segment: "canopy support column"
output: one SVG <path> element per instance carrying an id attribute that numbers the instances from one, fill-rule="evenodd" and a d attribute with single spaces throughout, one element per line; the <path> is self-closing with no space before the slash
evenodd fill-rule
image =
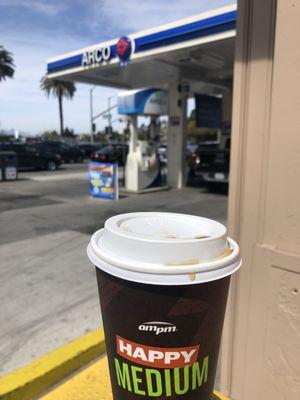
<path id="1" fill-rule="evenodd" d="M 187 127 L 186 108 L 187 100 L 182 91 L 182 86 L 180 81 L 169 82 L 168 88 L 169 104 L 169 116 L 168 139 L 168 171 L 167 182 L 170 187 L 182 188 L 185 184 L 186 180 L 186 137 Z"/>
<path id="2" fill-rule="evenodd" d="M 137 138 L 138 134 L 137 119 L 138 118 L 137 115 L 131 115 L 130 118 L 130 139 L 129 144 L 130 152 L 134 152 L 136 149 Z"/>

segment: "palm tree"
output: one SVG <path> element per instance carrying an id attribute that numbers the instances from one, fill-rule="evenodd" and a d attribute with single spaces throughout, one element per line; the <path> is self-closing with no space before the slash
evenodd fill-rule
<path id="1" fill-rule="evenodd" d="M 8 77 L 12 79 L 15 71 L 15 65 L 13 61 L 12 53 L 4 49 L 4 48 L 1 44 L 0 49 L 0 81 L 5 79 Z"/>
<path id="2" fill-rule="evenodd" d="M 59 105 L 60 127 L 60 135 L 62 136 L 64 131 L 63 112 L 63 98 L 72 99 L 75 93 L 76 88 L 73 82 L 62 81 L 55 79 L 50 79 L 45 75 L 41 80 L 40 86 L 47 96 L 48 97 L 51 95 L 58 98 Z"/>

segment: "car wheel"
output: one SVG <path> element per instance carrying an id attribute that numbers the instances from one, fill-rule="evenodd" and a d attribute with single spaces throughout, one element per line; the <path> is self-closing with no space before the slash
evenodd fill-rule
<path id="1" fill-rule="evenodd" d="M 54 160 L 49 160 L 47 163 L 47 169 L 50 171 L 55 171 L 57 169 L 57 165 Z"/>

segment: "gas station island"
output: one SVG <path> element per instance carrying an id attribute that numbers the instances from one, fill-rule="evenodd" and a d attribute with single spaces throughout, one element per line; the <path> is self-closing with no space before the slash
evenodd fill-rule
<path id="1" fill-rule="evenodd" d="M 219 110 L 212 108 L 207 112 L 205 127 L 218 128 L 221 135 L 223 126 L 230 126 L 231 120 L 232 85 L 233 75 L 235 30 L 237 10 L 235 4 L 165 25 L 101 43 L 50 59 L 47 65 L 47 78 L 71 81 L 123 89 L 129 89 L 118 96 L 118 112 L 130 116 L 130 143 L 126 166 L 126 190 L 139 191 L 153 185 L 159 173 L 156 157 L 157 133 L 157 118 L 162 115 L 168 116 L 168 157 L 167 186 L 181 188 L 185 184 L 186 172 L 187 99 L 200 95 L 221 100 Z M 137 116 L 151 116 L 150 141 L 139 141 L 137 135 Z M 196 105 L 196 113 L 201 114 L 201 100 Z"/>

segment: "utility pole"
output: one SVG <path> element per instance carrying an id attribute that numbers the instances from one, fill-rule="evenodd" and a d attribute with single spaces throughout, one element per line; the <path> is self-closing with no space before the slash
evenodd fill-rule
<path id="1" fill-rule="evenodd" d="M 111 124 L 112 126 L 111 118 L 111 114 L 109 110 L 108 115 L 108 121 L 109 131 L 111 134 Z M 108 110 L 112 109 L 111 108 L 111 96 L 109 96 L 108 99 Z"/>
<path id="2" fill-rule="evenodd" d="M 90 89 L 90 130 L 91 142 L 93 145 L 94 141 L 94 121 L 98 118 L 102 116 L 103 116 L 108 119 L 108 123 L 110 134 L 112 130 L 112 116 L 110 112 L 112 109 L 117 108 L 117 104 L 111 105 L 111 99 L 115 97 L 116 96 L 111 96 L 107 98 L 108 100 L 108 108 L 105 110 L 95 115 L 93 113 L 93 92 L 96 88 L 96 86 L 95 86 Z"/>
<path id="3" fill-rule="evenodd" d="M 108 113 L 108 124 L 109 140 L 110 140 L 114 139 L 113 135 L 112 122 L 112 115 L 110 111 Z M 115 97 L 116 96 L 109 96 L 107 100 L 108 100 L 108 110 L 110 110 L 112 109 L 111 104 L 111 99 Z"/>
<path id="4" fill-rule="evenodd" d="M 94 132 L 93 125 L 94 127 L 93 119 L 94 121 L 93 114 L 93 92 L 95 88 L 96 87 L 94 87 L 90 89 L 90 128 L 91 144 L 95 143 L 94 142 Z"/>

